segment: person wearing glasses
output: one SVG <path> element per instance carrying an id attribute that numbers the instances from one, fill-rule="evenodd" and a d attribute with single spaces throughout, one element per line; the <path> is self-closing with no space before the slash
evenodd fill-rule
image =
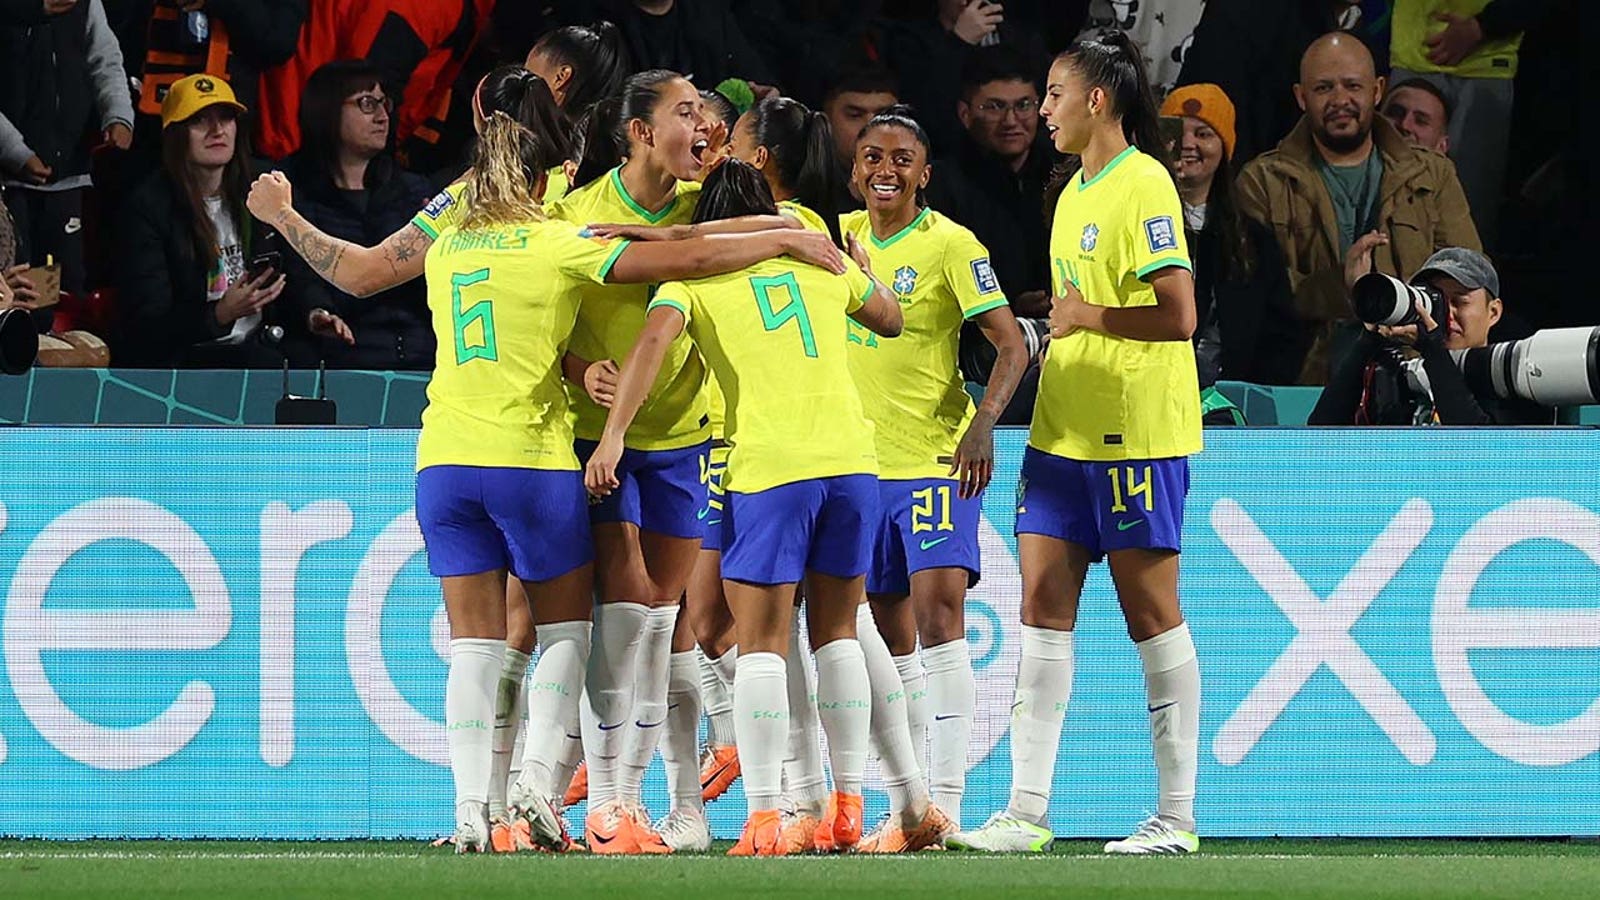
<path id="1" fill-rule="evenodd" d="M 299 109 L 302 143 L 300 151 L 284 163 L 284 170 L 296 187 L 293 206 L 309 221 L 328 234 L 361 246 L 375 245 L 404 226 L 434 193 L 423 177 L 400 169 L 391 155 L 394 102 L 381 87 L 379 70 L 364 61 L 344 60 L 324 64 L 309 77 Z M 390 370 L 426 370 L 432 368 L 436 346 L 421 281 L 403 284 L 364 300 L 345 293 L 309 271 L 297 254 L 286 253 L 289 278 L 279 315 L 288 333 L 285 348 L 293 365 L 310 367 L 324 360 L 330 368 Z"/>
<path id="2" fill-rule="evenodd" d="M 982 197 L 996 206 L 999 214 L 964 222 L 992 252 L 995 272 L 1017 315 L 1048 316 L 1050 277 L 1048 262 L 1049 231 L 1041 201 L 1053 162 L 1048 146 L 1039 140 L 1039 95 L 1037 75 L 1018 51 L 1002 46 L 974 50 L 963 73 L 963 87 L 956 111 L 966 133 L 955 161 Z"/>

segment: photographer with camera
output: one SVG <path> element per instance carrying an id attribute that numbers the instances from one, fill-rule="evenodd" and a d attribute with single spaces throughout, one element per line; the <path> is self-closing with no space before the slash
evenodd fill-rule
<path id="1" fill-rule="evenodd" d="M 1372 269 L 1372 252 L 1389 241 L 1386 234 L 1374 231 L 1357 240 L 1346 259 L 1346 278 L 1357 314 L 1367 329 L 1352 348 L 1336 364 L 1308 425 L 1482 425 L 1551 424 L 1554 411 L 1519 397 L 1504 399 L 1492 391 L 1471 389 L 1462 364 L 1452 352 L 1488 347 L 1489 330 L 1503 316 L 1498 274 L 1486 256 L 1470 248 L 1450 247 L 1434 253 L 1406 284 Z"/>

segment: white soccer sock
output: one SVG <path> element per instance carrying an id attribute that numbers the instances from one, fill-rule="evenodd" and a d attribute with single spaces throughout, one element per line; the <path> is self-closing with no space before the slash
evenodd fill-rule
<path id="1" fill-rule="evenodd" d="M 530 681 L 525 687 L 529 722 L 523 750 L 523 768 L 526 776 L 551 796 L 560 797 L 566 787 L 566 781 L 556 782 L 570 744 L 581 748 L 581 742 L 570 737 L 578 732 L 579 705 L 591 643 L 591 627 L 588 621 L 567 621 L 536 626 L 536 635 L 540 650 Z"/>
<path id="2" fill-rule="evenodd" d="M 906 692 L 908 726 L 912 745 L 919 760 L 925 759 L 927 748 L 928 712 L 927 707 L 927 682 L 922 660 L 915 648 L 909 655 L 892 657 Z"/>
<path id="3" fill-rule="evenodd" d="M 1064 718 L 1070 696 L 1073 667 L 1073 633 L 1025 625 L 1021 626 L 1022 649 L 1011 721 L 1012 759 L 1012 787 L 1009 811 L 1013 815 L 1044 826 L 1048 821 L 1048 805 Z"/>
<path id="4" fill-rule="evenodd" d="M 529 662 L 529 655 L 507 644 L 504 649 L 502 668 L 497 685 L 491 771 L 489 786 L 488 807 L 491 818 L 506 818 L 506 798 L 513 758 L 513 752 L 521 729 L 524 710 L 523 681 Z"/>
<path id="5" fill-rule="evenodd" d="M 635 680 L 635 698 L 632 722 L 622 730 L 628 734 L 617 772 L 617 795 L 633 802 L 640 799 L 643 778 L 658 745 L 667 716 L 671 644 L 679 608 L 675 605 L 650 609 L 637 657 Z"/>
<path id="6" fill-rule="evenodd" d="M 703 809 L 699 777 L 697 733 L 701 710 L 699 655 L 697 651 L 672 652 L 669 665 L 666 723 L 660 748 L 673 808 Z"/>
<path id="7" fill-rule="evenodd" d="M 835 791 L 853 794 L 861 794 L 867 747 L 871 730 L 871 692 L 868 682 L 866 661 L 859 641 L 851 639 L 833 640 L 814 652 L 817 665 L 817 699 L 818 713 L 828 739 L 830 767 Z"/>
<path id="8" fill-rule="evenodd" d="M 1135 644 L 1144 668 L 1151 732 L 1159 786 L 1158 814 L 1169 825 L 1180 830 L 1193 831 L 1200 703 L 1200 677 L 1194 644 L 1186 622 L 1175 628 Z"/>
<path id="9" fill-rule="evenodd" d="M 588 765 L 589 800 L 592 808 L 617 796 L 616 785 L 617 770 L 629 730 L 623 727 L 631 722 L 635 698 L 635 675 L 638 651 L 649 615 L 649 606 L 619 601 L 595 606 L 592 647 L 585 677 L 586 702 L 579 704 L 584 750 Z"/>
<path id="10" fill-rule="evenodd" d="M 884 786 L 889 796 L 891 810 L 897 813 L 913 808 L 920 814 L 928 801 L 928 791 L 919 756 L 913 747 L 907 717 L 906 691 L 890 651 L 876 628 L 869 605 L 863 604 L 858 608 L 857 631 L 867 671 L 871 698 L 870 743 L 881 761 Z"/>
<path id="11" fill-rule="evenodd" d="M 453 778 L 458 822 L 469 816 L 474 817 L 488 800 L 491 765 L 496 686 L 503 660 L 505 642 L 497 639 L 458 638 L 451 641 L 445 703 L 446 732 Z"/>
<path id="12" fill-rule="evenodd" d="M 786 661 L 786 684 L 789 714 L 786 750 L 783 769 L 785 791 L 798 810 L 821 815 L 827 796 L 827 783 L 821 753 L 821 727 L 817 712 L 816 683 L 802 638 L 800 616 L 796 615 L 792 622 L 789 650 Z"/>
<path id="13" fill-rule="evenodd" d="M 732 746 L 735 740 L 732 713 L 732 702 L 731 691 L 725 687 L 713 661 L 697 650 L 696 654 L 698 662 L 701 697 L 705 714 L 708 720 L 708 743 L 718 746 Z M 736 650 L 730 650 L 728 654 L 734 654 Z"/>
<path id="14" fill-rule="evenodd" d="M 784 742 L 787 736 L 789 712 L 784 659 L 776 653 L 752 653 L 741 655 L 738 659 L 734 698 L 736 737 L 749 813 L 778 808 L 781 792 Z"/>
<path id="15" fill-rule="evenodd" d="M 968 751 L 976 700 L 975 678 L 967 642 L 963 637 L 922 651 L 923 664 L 926 668 L 930 741 L 929 784 L 933 802 L 956 820 L 960 819 L 968 761 Z"/>

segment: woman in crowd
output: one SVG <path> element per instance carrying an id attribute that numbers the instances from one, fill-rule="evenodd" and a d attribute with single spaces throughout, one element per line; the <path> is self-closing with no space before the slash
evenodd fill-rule
<path id="1" fill-rule="evenodd" d="M 425 178 L 399 169 L 390 153 L 393 101 L 384 93 L 378 69 L 363 61 L 346 60 L 326 64 L 309 76 L 299 109 L 302 150 L 285 162 L 283 169 L 297 187 L 296 207 L 307 220 L 328 235 L 360 245 L 374 244 L 405 225 L 432 193 Z M 331 368 L 386 370 L 431 369 L 436 345 L 422 283 L 405 284 L 368 298 L 356 298 L 315 277 L 296 256 L 287 265 L 292 278 L 280 305 L 293 360 L 311 366 L 324 359 Z"/>
<path id="2" fill-rule="evenodd" d="M 274 268 L 247 269 L 256 233 L 244 204 L 250 181 L 244 106 L 237 102 L 228 83 L 204 74 L 175 81 L 162 104 L 162 167 L 127 199 L 117 231 L 121 242 L 117 281 L 121 320 L 114 352 L 120 365 L 155 368 L 233 368 L 277 366 L 282 357 L 254 339 L 269 308 L 284 290 L 285 277 Z"/>

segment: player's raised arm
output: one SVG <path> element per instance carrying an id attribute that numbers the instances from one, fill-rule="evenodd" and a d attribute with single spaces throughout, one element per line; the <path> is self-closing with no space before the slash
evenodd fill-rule
<path id="1" fill-rule="evenodd" d="M 408 223 L 375 247 L 364 247 L 326 234 L 308 221 L 292 207 L 292 185 L 281 172 L 273 171 L 260 176 L 252 186 L 247 201 L 247 207 L 254 216 L 276 228 L 313 271 L 344 292 L 364 299 L 423 275 L 425 256 L 434 239 L 414 222 Z"/>
<path id="2" fill-rule="evenodd" d="M 605 279 L 611 283 L 651 283 L 707 277 L 737 270 L 783 255 L 789 255 L 841 275 L 846 271 L 842 254 L 827 237 L 807 230 L 784 228 L 745 234 L 710 235 L 678 241 L 648 241 L 631 243 L 621 252 Z"/>

